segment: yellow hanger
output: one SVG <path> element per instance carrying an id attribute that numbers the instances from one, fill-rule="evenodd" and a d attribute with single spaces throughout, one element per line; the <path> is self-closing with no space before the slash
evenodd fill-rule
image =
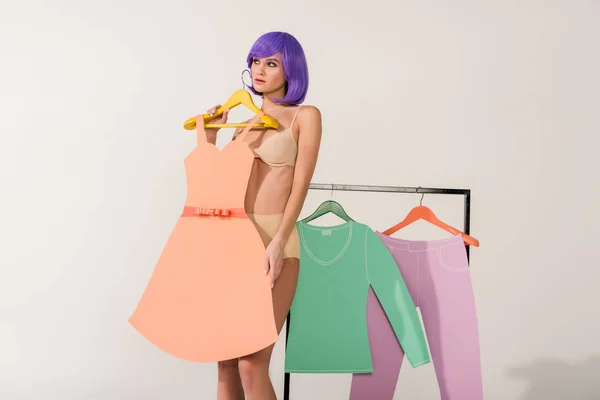
<path id="1" fill-rule="evenodd" d="M 249 125 L 245 123 L 208 124 L 208 122 L 220 116 L 224 111 L 235 107 L 241 104 L 243 104 L 256 114 L 260 114 L 264 112 L 254 104 L 249 92 L 243 89 L 240 89 L 233 93 L 226 103 L 222 106 L 211 116 L 208 114 L 203 114 L 204 124 L 205 128 L 240 127 L 245 127 Z M 263 124 L 254 124 L 255 127 L 278 129 L 279 125 L 278 121 L 265 114 L 260 118 Z M 196 120 L 194 116 L 185 121 L 184 126 L 185 130 L 194 130 L 196 127 Z"/>

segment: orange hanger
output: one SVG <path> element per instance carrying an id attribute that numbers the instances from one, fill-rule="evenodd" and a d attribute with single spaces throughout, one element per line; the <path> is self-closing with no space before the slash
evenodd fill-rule
<path id="1" fill-rule="evenodd" d="M 383 234 L 389 236 L 406 226 L 420 219 L 424 220 L 432 224 L 441 228 L 454 235 L 460 234 L 463 238 L 465 244 L 477 247 L 479 247 L 479 242 L 478 240 L 439 220 L 431 209 L 421 204 L 424 196 L 423 192 L 420 202 L 420 205 L 413 208 L 407 215 L 404 220 L 383 232 Z"/>

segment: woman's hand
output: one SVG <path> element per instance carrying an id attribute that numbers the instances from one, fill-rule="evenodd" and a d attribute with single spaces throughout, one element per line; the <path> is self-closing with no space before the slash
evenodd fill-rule
<path id="1" fill-rule="evenodd" d="M 210 123 L 217 124 L 223 124 L 227 122 L 227 116 L 229 111 L 230 110 L 226 109 L 221 116 L 217 118 L 210 121 Z M 217 109 L 221 107 L 221 105 L 217 105 L 207 110 L 207 114 L 211 116 L 216 113 Z"/>
<path id="2" fill-rule="evenodd" d="M 209 121 L 210 124 L 223 124 L 227 123 L 229 109 L 227 109 L 217 118 Z M 207 110 L 207 114 L 211 116 L 216 113 L 217 109 L 221 107 L 221 105 L 217 105 Z M 212 131 L 216 133 L 219 129 L 220 128 L 210 128 L 205 130 L 210 131 Z"/>
<path id="3" fill-rule="evenodd" d="M 284 243 L 280 240 L 275 238 L 267 245 L 265 253 L 265 267 L 264 274 L 270 274 L 271 282 L 271 287 L 274 287 L 275 282 L 279 276 L 283 265 Z"/>
<path id="4" fill-rule="evenodd" d="M 206 128 L 205 130 L 207 137 L 208 142 L 215 144 L 216 142 L 216 137 L 218 132 L 220 128 Z M 227 118 L 229 111 L 227 108 L 218 118 L 209 121 L 208 123 L 213 124 L 223 124 L 227 122 Z M 216 113 L 217 109 L 222 105 L 216 105 L 205 112 L 211 116 Z"/>

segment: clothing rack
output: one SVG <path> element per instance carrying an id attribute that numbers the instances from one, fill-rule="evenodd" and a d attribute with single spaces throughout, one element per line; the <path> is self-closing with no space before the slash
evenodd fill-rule
<path id="1" fill-rule="evenodd" d="M 414 187 L 392 186 L 359 185 L 337 184 L 332 184 L 312 183 L 309 186 L 309 190 L 351 191 L 358 192 L 378 192 L 399 193 L 424 194 L 461 195 L 464 199 L 464 221 L 463 232 L 470 235 L 470 220 L 471 198 L 471 189 L 445 188 L 434 188 Z M 284 373 L 284 400 L 290 400 L 289 394 L 290 384 L 290 373 Z M 290 320 L 290 314 L 288 313 L 286 325 L 286 349 L 289 332 Z M 469 257 L 469 247 L 466 245 L 467 257 Z"/>

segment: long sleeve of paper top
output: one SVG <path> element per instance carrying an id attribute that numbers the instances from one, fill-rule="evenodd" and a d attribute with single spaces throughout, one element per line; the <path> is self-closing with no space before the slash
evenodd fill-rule
<path id="1" fill-rule="evenodd" d="M 430 356 L 419 317 L 407 287 L 393 257 L 384 244 L 371 229 L 367 229 L 365 237 L 366 247 L 365 255 L 367 271 L 369 282 L 380 302 L 386 314 L 411 366 L 416 367 L 430 362 Z"/>

